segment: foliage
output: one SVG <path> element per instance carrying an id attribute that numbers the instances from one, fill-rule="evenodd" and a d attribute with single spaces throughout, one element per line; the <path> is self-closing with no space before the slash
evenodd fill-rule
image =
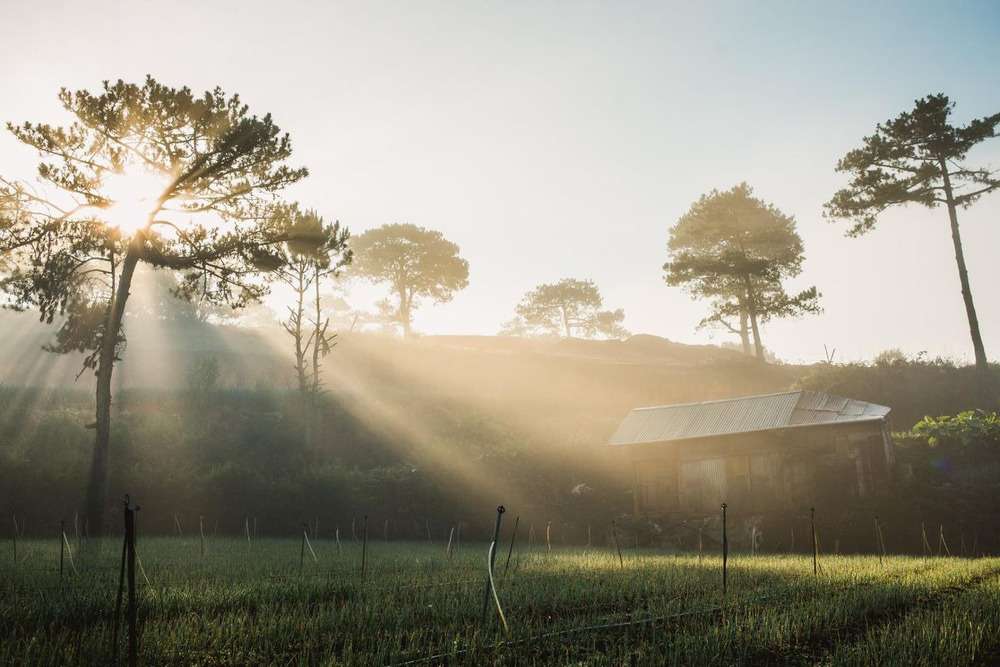
<path id="1" fill-rule="evenodd" d="M 837 163 L 837 171 L 852 175 L 848 186 L 838 191 L 824 207 L 827 218 L 850 220 L 849 236 L 859 236 L 873 229 L 880 214 L 890 207 L 912 203 L 932 208 L 945 204 L 948 209 L 953 244 L 977 365 L 980 371 L 986 372 L 988 363 L 973 302 L 958 224 L 957 208 L 967 208 L 983 195 L 1000 188 L 1000 179 L 995 171 L 965 165 L 966 155 L 974 146 L 997 135 L 1000 124 L 1000 113 L 974 120 L 964 127 L 952 126 L 948 120 L 955 106 L 946 95 L 938 94 L 916 100 L 913 109 L 877 126 L 873 134 L 864 138 L 861 147 L 851 150 Z"/>
<path id="2" fill-rule="evenodd" d="M 364 232 L 352 240 L 351 245 L 354 255 L 353 274 L 375 283 L 387 283 L 397 299 L 393 316 L 407 337 L 411 332 L 413 311 L 421 298 L 428 298 L 437 303 L 449 302 L 456 292 L 468 286 L 469 263 L 459 256 L 459 247 L 437 231 L 425 229 L 411 224 L 390 224 Z"/>
<path id="3" fill-rule="evenodd" d="M 948 122 L 955 105 L 943 93 L 916 100 L 914 109 L 876 126 L 874 134 L 864 138 L 862 146 L 847 153 L 837 164 L 837 171 L 851 174 L 850 185 L 837 192 L 824 207 L 829 218 L 850 220 L 849 236 L 858 236 L 873 230 L 879 214 L 891 206 L 913 203 L 932 208 L 951 202 L 958 207 L 968 207 L 983 195 L 1000 187 L 1000 180 L 989 170 L 960 164 L 975 145 L 995 136 L 1000 125 L 1000 113 L 974 120 L 964 127 L 955 127 Z"/>
<path id="4" fill-rule="evenodd" d="M 968 410 L 953 416 L 925 417 L 913 426 L 912 433 L 917 436 L 926 439 L 929 445 L 934 446 L 943 445 L 969 447 L 983 447 L 1000 445 L 1000 416 L 995 412 L 988 413 L 980 410 Z"/>
<path id="5" fill-rule="evenodd" d="M 275 246 L 289 239 L 281 221 L 288 209 L 275 201 L 277 192 L 307 175 L 305 169 L 287 166 L 292 144 L 268 116 L 253 116 L 237 95 L 228 96 L 218 88 L 196 97 L 188 88 L 170 88 L 149 77 L 142 84 L 105 82 L 99 92 L 61 90 L 58 98 L 74 120 L 66 127 L 31 122 L 7 126 L 17 139 L 39 152 L 38 177 L 53 194 L 42 194 L 29 184 L 2 180 L 0 196 L 6 211 L 13 206 L 18 212 L 0 217 L 0 248 L 15 266 L 0 283 L 14 309 L 36 309 L 48 324 L 60 315 L 64 321 L 50 350 L 60 352 L 85 351 L 84 367 L 97 373 L 95 440 L 87 513 L 99 530 L 103 523 L 111 425 L 111 379 L 126 342 L 123 323 L 136 269 L 141 264 L 180 273 L 177 296 L 238 307 L 259 299 L 268 289 L 260 274 L 281 266 Z"/>
<path id="6" fill-rule="evenodd" d="M 1000 408 L 995 399 L 985 401 L 980 391 L 975 367 L 959 367 L 949 360 L 918 355 L 911 358 L 891 352 L 879 355 L 873 363 L 819 364 L 812 366 L 797 382 L 801 388 L 828 392 L 892 407 L 891 419 L 895 430 L 907 430 L 927 415 L 960 413 L 971 407 L 994 411 Z M 1000 369 L 991 365 L 990 370 L 995 383 L 1000 383 Z"/>
<path id="7" fill-rule="evenodd" d="M 342 268 L 351 263 L 352 254 L 347 245 L 350 232 L 337 221 L 329 225 L 314 211 L 301 212 L 294 206 L 288 217 L 282 267 L 276 273 L 293 291 L 295 298 L 293 305 L 287 307 L 288 317 L 281 322 L 282 327 L 292 338 L 294 346 L 295 369 L 300 392 L 316 395 L 321 389 L 320 363 L 336 343 L 336 332 L 330 330 L 330 317 L 324 315 L 322 287 L 337 278 Z"/>
<path id="8" fill-rule="evenodd" d="M 504 325 L 503 335 L 529 335 L 541 333 L 573 337 L 575 333 L 587 338 L 600 337 L 610 339 L 623 339 L 630 335 L 622 324 L 625 316 L 624 310 L 602 311 L 603 297 L 593 281 L 567 278 L 556 283 L 540 285 L 525 295 L 516 307 L 516 317 Z"/>
<path id="9" fill-rule="evenodd" d="M 725 192 L 714 190 L 698 199 L 671 229 L 668 247 L 670 259 L 663 267 L 667 284 L 684 287 L 693 297 L 711 300 L 711 312 L 699 326 L 718 325 L 739 334 L 748 348 L 748 327 L 752 331 L 757 357 L 763 360 L 764 354 L 758 324 L 774 318 L 795 317 L 820 311 L 818 292 L 814 286 L 794 295 L 788 295 L 782 284 L 785 279 L 800 275 L 804 258 L 803 244 L 795 228 L 795 219 L 753 195 L 753 190 L 744 182 Z M 733 318 L 738 318 L 739 326 L 732 324 Z"/>

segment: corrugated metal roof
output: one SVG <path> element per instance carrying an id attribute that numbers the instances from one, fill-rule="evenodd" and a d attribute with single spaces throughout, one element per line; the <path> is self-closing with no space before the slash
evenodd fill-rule
<path id="1" fill-rule="evenodd" d="M 760 431 L 834 422 L 850 422 L 884 418 L 889 412 L 888 407 L 819 392 L 807 391 L 795 391 L 782 393 L 705 402 L 633 409 L 625 418 L 609 441 L 613 445 L 647 443 Z"/>

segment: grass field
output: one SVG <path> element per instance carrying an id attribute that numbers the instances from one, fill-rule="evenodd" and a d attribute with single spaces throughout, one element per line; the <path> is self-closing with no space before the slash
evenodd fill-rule
<path id="1" fill-rule="evenodd" d="M 613 551 L 576 549 L 516 550 L 505 577 L 506 549 L 498 555 L 496 584 L 510 632 L 505 634 L 494 607 L 482 625 L 486 544 L 463 545 L 450 561 L 442 544 L 370 542 L 366 578 L 360 579 L 361 545 L 315 540 L 300 571 L 301 540 L 264 538 L 252 544 L 233 538 L 208 540 L 208 553 L 202 558 L 197 538 L 140 538 L 139 605 L 140 663 L 200 665 L 287 664 L 574 664 L 597 665 L 646 664 L 993 664 L 1000 661 L 1000 560 L 896 557 L 821 556 L 819 576 L 813 576 L 811 557 L 730 555 L 727 597 L 721 595 L 721 558 L 628 550 L 622 565 Z M 108 539 L 99 553 L 76 554 L 60 582 L 58 541 L 19 540 L 16 564 L 9 546 L 0 565 L 0 664 L 110 664 L 121 541 Z"/>

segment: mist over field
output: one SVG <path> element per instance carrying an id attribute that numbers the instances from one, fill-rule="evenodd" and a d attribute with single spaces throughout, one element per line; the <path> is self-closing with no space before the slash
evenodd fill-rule
<path id="1" fill-rule="evenodd" d="M 0 376 L 0 664 L 387 665 L 438 664 L 993 664 L 1000 661 L 1000 364 L 1000 263 L 1000 9 L 995 5 L 733 3 L 596 5 L 453 3 L 121 3 L 23 3 L 5 8 L 0 34 Z"/>

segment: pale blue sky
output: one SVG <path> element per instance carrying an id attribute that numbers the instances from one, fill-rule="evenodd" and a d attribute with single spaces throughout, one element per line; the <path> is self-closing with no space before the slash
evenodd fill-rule
<path id="1" fill-rule="evenodd" d="M 821 205 L 845 180 L 832 171 L 836 160 L 879 122 L 911 106 L 915 97 L 943 91 L 957 101 L 959 119 L 1000 112 L 1000 2 L 922 3 L 469 3 L 134 2 L 6 3 L 0 35 L 0 114 L 4 120 L 61 120 L 55 96 L 59 86 L 94 87 L 104 78 L 141 79 L 147 72 L 169 84 L 237 91 L 256 112 L 270 112 L 292 135 L 298 161 L 310 167 L 313 176 L 289 194 L 359 231 L 388 222 L 407 222 L 438 229 L 460 245 L 471 266 L 470 287 L 449 304 L 421 308 L 416 328 L 431 333 L 495 333 L 525 290 L 564 277 L 594 278 L 610 306 L 626 308 L 628 328 L 687 342 L 707 341 L 709 334 L 693 330 L 705 308 L 661 281 L 667 229 L 702 192 L 746 180 L 764 197 L 797 218 L 808 255 L 800 285 L 816 284 L 824 294 L 824 315 L 765 327 L 765 343 L 790 360 L 817 360 L 827 343 L 848 359 L 867 357 L 889 346 L 970 360 L 970 348 L 945 213 L 910 208 L 889 214 L 878 232 L 860 239 L 844 239 L 841 228 L 821 219 Z M 1000 261 L 1000 199 L 999 193 L 961 215 L 971 276 L 988 354 L 1000 359 Z M 33 157 L 5 135 L 0 138 L 0 174 L 23 175 Z M 1000 138 L 973 156 L 1000 169 Z M 370 300 L 376 292 L 362 288 L 357 299 Z"/>

